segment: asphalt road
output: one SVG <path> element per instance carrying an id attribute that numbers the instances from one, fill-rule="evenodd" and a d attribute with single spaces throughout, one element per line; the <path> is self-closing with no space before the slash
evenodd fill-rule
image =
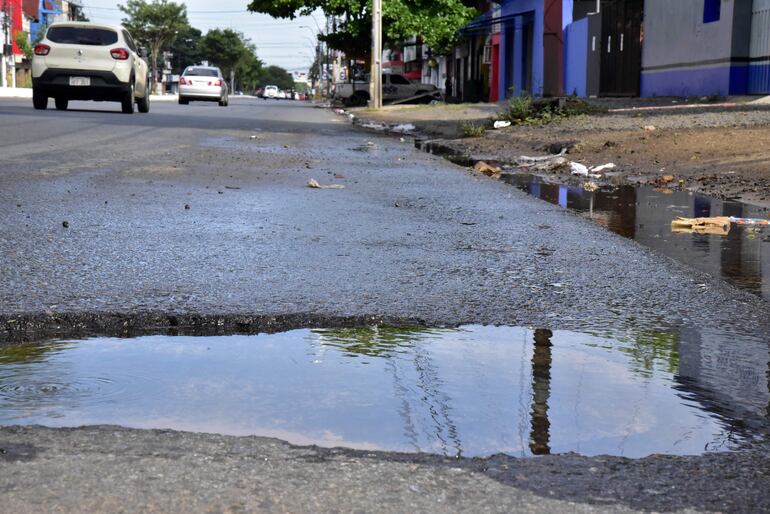
<path id="1" fill-rule="evenodd" d="M 496 182 L 417 151 L 407 141 L 361 132 L 331 112 L 306 105 L 233 98 L 231 105 L 154 103 L 151 114 L 121 115 L 117 104 L 73 103 L 71 111 L 33 111 L 30 101 L 0 100 L 0 341 L 10 342 L 44 336 L 154 332 L 244 332 L 316 326 L 358 325 L 375 320 L 433 325 L 506 324 L 604 332 L 677 326 L 755 334 L 770 334 L 770 310 L 761 299 L 653 253 L 590 222 Z M 550 511 L 642 509 L 756 510 L 768 507 L 768 454 L 760 449 L 740 454 L 633 461 L 565 456 L 495 465 L 488 460 L 460 460 L 456 471 L 442 459 L 349 452 L 330 457 L 268 441 L 166 432 L 162 443 L 147 432 L 102 427 L 81 431 L 1 428 L 0 434 L 0 490 L 15 512 L 35 511 L 56 501 L 61 511 L 93 510 L 228 511 L 264 509 L 285 511 L 346 510 L 537 510 Z M 266 444 L 282 471 L 252 466 Z M 220 456 L 217 445 L 252 445 L 247 458 L 237 452 Z M 345 189 L 312 189 L 305 186 L 310 178 Z M 329 479 L 312 488 L 306 484 L 320 475 Z M 147 447 L 155 440 L 161 447 L 156 455 Z M 180 480 L 153 480 L 155 474 Z"/>

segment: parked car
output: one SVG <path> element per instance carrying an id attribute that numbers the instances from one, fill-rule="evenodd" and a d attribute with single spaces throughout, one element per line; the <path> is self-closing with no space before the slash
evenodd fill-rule
<path id="1" fill-rule="evenodd" d="M 221 71 L 218 67 L 208 66 L 188 66 L 183 72 L 179 82 L 179 91 L 178 104 L 187 105 L 191 101 L 216 101 L 219 105 L 224 107 L 229 104 L 229 94 L 227 84 Z"/>
<path id="2" fill-rule="evenodd" d="M 35 109 L 46 109 L 49 98 L 53 97 L 57 109 L 66 110 L 70 100 L 116 101 L 121 103 L 122 113 L 133 113 L 135 103 L 141 113 L 149 112 L 151 95 L 147 62 L 142 58 L 146 56 L 146 50 L 138 48 L 128 31 L 122 26 L 88 22 L 63 22 L 50 24 L 40 42 L 34 47 L 32 62 L 33 104 Z"/>
<path id="3" fill-rule="evenodd" d="M 384 73 L 382 77 L 382 87 L 383 101 L 387 103 L 411 98 L 417 96 L 421 96 L 415 101 L 427 101 L 440 98 L 441 94 L 434 84 L 414 83 L 402 75 L 398 74 Z M 370 98 L 370 89 L 369 80 L 337 84 L 334 94 L 336 98 L 342 101 L 347 105 L 365 105 Z"/>
<path id="4" fill-rule="evenodd" d="M 277 99 L 281 100 L 285 100 L 287 97 L 287 95 L 285 91 L 281 90 L 279 90 L 277 95 Z"/>
<path id="5" fill-rule="evenodd" d="M 264 89 L 263 94 L 263 98 L 268 99 L 277 99 L 279 94 L 279 90 L 277 86 L 273 85 L 267 85 Z"/>

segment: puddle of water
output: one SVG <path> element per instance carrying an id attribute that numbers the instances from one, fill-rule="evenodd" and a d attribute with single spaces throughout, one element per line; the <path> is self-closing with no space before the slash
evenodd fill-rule
<path id="1" fill-rule="evenodd" d="M 671 222 L 676 216 L 691 217 L 729 216 L 768 219 L 767 209 L 734 201 L 720 200 L 697 194 L 677 191 L 662 191 L 649 187 L 622 186 L 609 191 L 586 192 L 582 187 L 548 183 L 539 177 L 526 174 L 508 174 L 503 176 L 503 180 L 537 198 L 581 213 L 616 233 L 639 242 L 661 253 L 762 296 L 770 301 L 770 230 L 753 227 L 733 225 L 727 236 L 672 233 Z"/>
<path id="2" fill-rule="evenodd" d="M 656 453 L 689 454 L 738 449 L 766 433 L 770 404 L 768 343 L 757 338 L 679 330 L 661 332 L 645 331 L 622 337 L 528 328 L 467 326 L 454 330 L 387 328 L 307 330 L 260 336 L 103 338 L 0 349 L 0 424 L 40 424 L 50 426 L 113 424 L 142 428 L 164 428 L 242 435 L 276 436 L 294 443 L 474 456 L 501 452 L 522 456 L 573 451 L 587 455 L 608 454 L 638 457 Z"/>

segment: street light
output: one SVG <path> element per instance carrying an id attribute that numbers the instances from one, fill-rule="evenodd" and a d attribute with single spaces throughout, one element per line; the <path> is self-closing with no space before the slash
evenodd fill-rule
<path id="1" fill-rule="evenodd" d="M 318 33 L 312 27 L 305 25 L 300 25 L 299 28 L 307 29 L 311 31 L 316 42 L 316 50 L 317 54 L 316 59 L 318 71 L 318 87 L 316 91 L 316 99 L 320 99 L 320 93 L 322 81 L 321 55 L 321 46 L 320 41 L 316 38 L 316 34 L 324 35 L 322 30 L 318 26 Z"/>

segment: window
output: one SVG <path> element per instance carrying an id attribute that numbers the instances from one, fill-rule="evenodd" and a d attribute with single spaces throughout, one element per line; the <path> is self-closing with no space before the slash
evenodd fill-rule
<path id="1" fill-rule="evenodd" d="M 719 21 L 721 16 L 721 0 L 704 0 L 703 24 L 710 23 Z"/>
<path id="2" fill-rule="evenodd" d="M 211 77 L 219 77 L 218 70 L 214 68 L 197 67 L 190 67 L 185 69 L 182 76 L 188 76 Z"/>
<path id="3" fill-rule="evenodd" d="M 391 84 L 400 85 L 410 85 L 411 83 L 405 78 L 399 75 L 390 75 L 390 82 Z"/>
<path id="4" fill-rule="evenodd" d="M 51 41 L 55 43 L 81 45 L 106 46 L 118 42 L 118 34 L 113 31 L 105 29 L 66 26 L 50 27 L 46 37 Z"/>

